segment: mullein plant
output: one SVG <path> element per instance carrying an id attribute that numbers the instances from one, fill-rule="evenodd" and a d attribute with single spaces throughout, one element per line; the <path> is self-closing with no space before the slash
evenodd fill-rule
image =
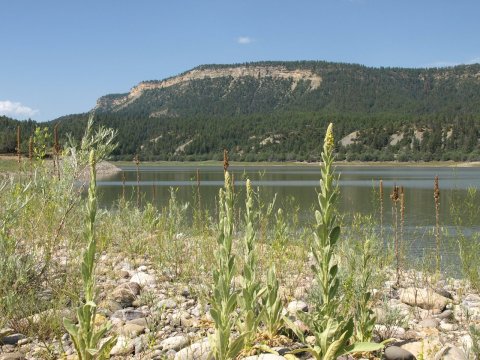
<path id="1" fill-rule="evenodd" d="M 279 292 L 279 284 L 276 273 L 275 267 L 272 265 L 268 271 L 265 292 L 262 298 L 262 303 L 263 307 L 261 315 L 261 319 L 265 328 L 264 333 L 268 339 L 273 339 L 284 325 L 284 317 L 282 313 L 283 308 Z"/>
<path id="2" fill-rule="evenodd" d="M 374 253 L 371 245 L 371 241 L 368 238 L 363 244 L 361 264 L 361 271 L 358 292 L 358 296 L 356 301 L 355 318 L 355 339 L 360 342 L 371 341 L 376 319 L 373 312 L 369 307 L 369 304 L 371 296 L 369 289 L 369 284 L 372 273 L 372 269 L 371 262 L 374 256 Z"/>
<path id="3" fill-rule="evenodd" d="M 211 306 L 210 313 L 214 321 L 215 333 L 210 339 L 213 357 L 217 360 L 226 360 L 235 359 L 243 347 L 247 333 L 243 333 L 234 340 L 232 336 L 232 330 L 237 321 L 238 316 L 235 311 L 239 300 L 239 292 L 233 288 L 233 280 L 235 273 L 235 260 L 232 250 L 234 223 L 233 212 L 234 196 L 231 177 L 228 171 L 228 164 L 224 170 L 225 182 L 225 186 L 219 190 L 219 235 L 217 241 L 218 246 L 215 256 L 216 263 L 213 272 L 213 293 L 210 299 Z"/>
<path id="4" fill-rule="evenodd" d="M 113 335 L 105 340 L 104 337 L 110 329 L 111 324 L 107 322 L 100 326 L 95 326 L 95 319 L 97 308 L 94 298 L 95 296 L 95 259 L 97 242 L 95 234 L 95 221 L 97 209 L 96 182 L 96 162 L 95 151 L 91 150 L 89 158 L 90 176 L 90 182 L 88 192 L 87 213 L 85 237 L 87 241 L 87 247 L 83 255 L 81 270 L 85 300 L 85 303 L 77 309 L 77 315 L 78 325 L 68 319 L 64 318 L 63 322 L 66 329 L 70 335 L 74 344 L 79 360 L 104 359 L 109 358 L 109 354 L 111 349 L 115 343 L 116 339 Z"/>
<path id="5" fill-rule="evenodd" d="M 256 233 L 254 226 L 256 215 L 254 211 L 254 194 L 250 180 L 246 179 L 246 200 L 245 225 L 246 227 L 244 239 L 244 264 L 242 276 L 242 284 L 241 295 L 239 301 L 242 317 L 240 324 L 241 333 L 246 333 L 244 347 L 247 349 L 252 346 L 261 320 L 261 314 L 259 302 L 264 291 L 256 277 L 256 271 L 257 263 L 255 247 Z"/>
<path id="6" fill-rule="evenodd" d="M 312 267 L 319 289 L 318 298 L 312 313 L 299 314 L 310 329 L 315 338 L 314 346 L 296 350 L 292 353 L 308 352 L 317 360 L 333 360 L 343 354 L 354 352 L 373 351 L 381 349 L 383 345 L 371 343 L 350 343 L 353 338 L 354 328 L 354 322 L 352 317 L 344 317 L 339 310 L 341 301 L 339 289 L 338 265 L 335 260 L 335 253 L 340 233 L 340 228 L 337 224 L 335 206 L 339 193 L 333 167 L 334 157 L 333 153 L 334 147 L 333 127 L 331 123 L 327 129 L 323 147 L 322 157 L 323 163 L 321 170 L 320 190 L 318 194 L 318 200 L 320 209 L 315 211 L 316 227 L 312 244 L 312 251 L 315 263 Z M 289 324 L 300 339 L 304 342 L 304 334 L 292 324 Z"/>

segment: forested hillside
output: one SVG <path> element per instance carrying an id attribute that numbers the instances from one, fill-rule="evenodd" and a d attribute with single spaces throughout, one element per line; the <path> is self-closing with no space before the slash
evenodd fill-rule
<path id="1" fill-rule="evenodd" d="M 322 135 L 329 122 L 335 122 L 336 138 L 340 140 L 336 149 L 339 159 L 372 161 L 379 160 L 480 160 L 480 150 L 478 142 L 480 127 L 480 64 L 434 69 L 373 68 L 356 65 L 310 61 L 312 62 L 262 62 L 233 65 L 204 65 L 174 77 L 160 81 L 145 81 L 134 87 L 129 93 L 104 96 L 98 100 L 95 110 L 97 123 L 118 129 L 120 145 L 115 154 L 116 159 L 131 159 L 136 153 L 144 160 L 193 160 L 220 159 L 224 148 L 228 148 L 233 159 L 246 161 L 267 160 L 288 160 L 315 161 L 319 159 Z M 83 130 L 88 114 L 64 116 L 45 125 L 52 127 L 56 123 L 62 136 L 69 132 L 78 138 Z M 7 127 L 0 127 L 1 151 L 12 151 L 15 147 L 15 121 L 2 118 Z M 23 134 L 31 131 L 33 122 L 22 124 Z"/>

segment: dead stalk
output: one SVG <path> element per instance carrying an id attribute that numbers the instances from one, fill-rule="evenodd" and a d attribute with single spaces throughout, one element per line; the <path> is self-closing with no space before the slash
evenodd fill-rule
<path id="1" fill-rule="evenodd" d="M 397 204 L 399 200 L 399 186 L 394 185 L 392 192 L 390 196 L 392 203 L 392 211 L 394 226 L 394 247 L 396 262 L 396 284 L 399 285 L 400 281 L 400 255 L 399 248 L 398 225 L 398 209 Z"/>
<path id="2" fill-rule="evenodd" d="M 439 221 L 440 215 L 439 211 L 440 205 L 440 199 L 439 180 L 437 175 L 434 180 L 434 194 L 435 212 L 436 218 L 435 229 L 436 251 L 436 267 L 437 273 L 440 273 L 441 268 L 440 267 L 440 262 L 441 258 L 440 251 L 440 225 Z"/>

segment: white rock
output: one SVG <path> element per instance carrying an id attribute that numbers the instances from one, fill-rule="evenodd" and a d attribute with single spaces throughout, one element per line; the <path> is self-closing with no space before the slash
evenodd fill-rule
<path id="1" fill-rule="evenodd" d="M 293 315 L 294 314 L 298 312 L 307 312 L 308 310 L 308 305 L 304 302 L 300 300 L 296 300 L 290 302 L 287 307 L 288 312 Z"/>
<path id="2" fill-rule="evenodd" d="M 193 344 L 179 351 L 175 356 L 174 360 L 208 360 L 211 350 L 208 338 L 206 338 Z"/>
<path id="3" fill-rule="evenodd" d="M 110 354 L 112 356 L 122 356 L 130 354 L 134 351 L 134 343 L 126 337 L 124 336 L 118 336 L 117 341 L 117 342 L 113 348 L 111 349 Z"/>
<path id="4" fill-rule="evenodd" d="M 402 302 L 412 306 L 417 306 L 423 309 L 430 310 L 443 310 L 446 306 L 449 301 L 450 300 L 438 294 L 431 289 L 419 288 L 415 288 L 412 287 L 408 288 L 399 290 L 400 298 Z"/>
<path id="5" fill-rule="evenodd" d="M 259 354 L 261 355 L 249 356 L 244 358 L 244 360 L 285 360 L 285 357 L 273 354 Z"/>
<path id="6" fill-rule="evenodd" d="M 141 286 L 153 285 L 155 284 L 155 280 L 154 276 L 151 275 L 143 272 L 135 272 L 132 276 L 130 280 L 131 282 L 135 282 L 139 284 Z"/>
<path id="7" fill-rule="evenodd" d="M 186 336 L 180 335 L 168 338 L 164 340 L 160 343 L 160 345 L 164 351 L 173 350 L 178 351 L 183 348 L 187 346 L 189 344 L 189 340 Z"/>

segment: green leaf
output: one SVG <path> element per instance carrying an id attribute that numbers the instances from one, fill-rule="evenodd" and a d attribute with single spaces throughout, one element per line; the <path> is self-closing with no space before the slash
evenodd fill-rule
<path id="1" fill-rule="evenodd" d="M 358 342 L 360 343 L 355 343 L 346 347 L 344 353 L 343 351 L 342 355 L 350 353 L 365 352 L 371 352 L 380 350 L 384 348 L 384 345 L 380 343 L 364 342 Z"/>

